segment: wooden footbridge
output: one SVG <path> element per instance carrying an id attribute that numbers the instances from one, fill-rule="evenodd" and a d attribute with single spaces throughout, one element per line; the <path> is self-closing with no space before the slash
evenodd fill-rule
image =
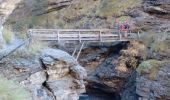
<path id="1" fill-rule="evenodd" d="M 77 41 L 81 43 L 82 42 L 107 42 L 124 41 L 130 41 L 132 39 L 139 38 L 139 33 L 137 34 L 125 31 L 116 30 L 114 29 L 30 29 L 27 34 L 29 38 L 40 40 L 47 41 L 56 41 L 60 42 L 63 41 L 67 41 L 71 42 L 73 41 Z"/>
<path id="2" fill-rule="evenodd" d="M 8 50 L 5 54 L 0 57 L 0 60 L 8 56 L 13 52 L 14 52 L 19 48 L 23 46 L 23 45 L 30 44 L 30 40 L 34 39 L 38 40 L 47 41 L 56 41 L 60 42 L 65 41 L 74 42 L 72 41 L 77 41 L 81 43 L 82 43 L 76 57 L 77 60 L 80 54 L 82 49 L 85 42 L 107 42 L 124 41 L 129 41 L 133 39 L 139 38 L 139 31 L 137 34 L 125 31 L 123 32 L 119 30 L 109 29 L 29 29 L 27 33 L 28 39 L 27 39 L 19 44 L 15 46 L 15 42 L 12 47 L 11 45 L 10 51 L 7 47 Z M 77 50 L 77 47 L 75 47 L 75 49 L 72 55 L 73 56 L 74 56 Z M 6 51 L 6 49 L 3 50 Z M 3 51 L 2 49 L 1 51 Z"/>
<path id="3" fill-rule="evenodd" d="M 76 46 L 75 49 L 72 54 L 72 56 L 75 56 L 77 50 L 78 49 L 79 50 L 77 54 L 76 59 L 76 60 L 78 59 L 85 42 L 108 42 L 125 41 L 129 41 L 133 39 L 139 38 L 139 31 L 137 34 L 126 31 L 122 31 L 113 29 L 30 29 L 27 34 L 28 36 L 28 38 L 33 39 L 45 41 L 56 41 L 60 42 L 64 41 L 68 41 L 69 43 L 77 41 L 83 44 L 79 47 L 79 49 Z"/>

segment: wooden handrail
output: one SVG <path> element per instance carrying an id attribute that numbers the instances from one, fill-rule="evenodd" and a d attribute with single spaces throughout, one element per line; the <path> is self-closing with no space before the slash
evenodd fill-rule
<path id="1" fill-rule="evenodd" d="M 120 30 L 108 29 L 30 29 L 29 31 L 28 29 L 28 34 L 32 37 L 36 37 L 36 39 L 45 40 L 57 40 L 58 42 L 63 41 L 77 41 L 82 42 L 87 41 L 104 42 L 109 41 L 107 42 L 112 41 L 127 41 L 128 39 L 128 36 L 125 36 L 126 34 L 123 35 L 121 31 Z M 139 34 L 136 34 L 136 38 L 139 38 Z M 126 33 L 129 34 L 134 34 L 132 33 Z M 131 36 L 129 39 L 132 39 Z"/>

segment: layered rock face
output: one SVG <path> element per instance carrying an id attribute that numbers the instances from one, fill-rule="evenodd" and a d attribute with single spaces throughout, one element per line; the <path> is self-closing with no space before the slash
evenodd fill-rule
<path id="1" fill-rule="evenodd" d="M 167 64 L 163 64 L 160 68 L 157 74 L 156 79 L 153 80 L 149 78 L 149 72 L 150 74 L 152 70 L 149 71 L 148 74 L 141 75 L 137 77 L 136 82 L 137 82 L 136 86 L 137 84 L 136 90 L 137 94 L 141 97 L 138 98 L 141 100 L 169 100 L 170 98 L 170 76 L 169 78 L 170 74 L 170 66 L 168 62 Z"/>
<path id="2" fill-rule="evenodd" d="M 138 27 L 140 29 L 147 31 L 156 31 L 158 32 L 163 31 L 161 32 L 168 31 L 170 26 L 169 22 L 170 24 L 169 18 L 170 20 L 170 0 L 144 0 L 142 5 L 141 8 L 135 9 L 132 10 L 130 15 L 132 15 L 132 17 L 135 17 L 135 26 L 133 27 Z"/>
<path id="3" fill-rule="evenodd" d="M 32 98 L 32 100 L 78 100 L 80 92 L 81 93 L 82 93 L 86 92 L 84 84 L 83 79 L 86 78 L 87 74 L 84 68 L 78 64 L 76 60 L 71 56 L 67 53 L 63 51 L 55 49 L 48 49 L 44 50 L 40 59 L 36 58 L 28 58 L 30 57 L 25 58 L 19 57 L 15 57 L 15 61 L 13 58 L 8 59 L 4 59 L 4 61 L 1 61 L 0 67 L 1 67 L 0 71 L 2 72 L 0 75 L 7 77 L 8 79 L 12 79 L 19 83 L 23 86 L 29 91 Z"/>
<path id="4" fill-rule="evenodd" d="M 45 50 L 42 58 L 42 62 L 47 72 L 47 78 L 46 83 L 45 83 L 47 87 L 51 90 L 54 95 L 56 99 L 57 100 L 78 100 L 79 96 L 80 93 L 84 93 L 85 92 L 85 88 L 83 80 L 87 76 L 86 73 L 85 69 L 78 64 L 75 59 L 64 52 L 60 50 L 59 50 L 47 49 L 49 50 Z"/>

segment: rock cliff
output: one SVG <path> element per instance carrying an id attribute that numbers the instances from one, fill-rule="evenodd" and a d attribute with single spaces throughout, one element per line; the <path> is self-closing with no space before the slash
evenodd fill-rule
<path id="1" fill-rule="evenodd" d="M 135 26 L 138 26 L 139 29 L 146 31 L 154 31 L 161 32 L 161 31 L 163 32 L 167 30 L 169 30 L 170 24 L 169 26 L 170 13 L 169 9 L 170 1 L 168 0 L 143 0 L 142 6 L 141 7 L 137 9 L 133 9 L 133 10 L 129 12 L 131 16 L 133 16 L 135 19 L 135 24 L 136 22 Z"/>
<path id="2" fill-rule="evenodd" d="M 134 32 L 138 30 L 160 32 L 165 32 L 170 30 L 170 0 L 143 0 L 143 2 L 136 0 L 135 4 L 133 0 L 115 0 L 115 2 L 103 0 L 47 0 L 0 0 L 0 44 L 4 44 L 1 32 L 4 22 L 8 19 L 5 25 L 12 27 L 14 32 L 25 33 L 28 28 L 110 28 L 116 19 L 122 20 L 126 19 L 131 20 L 131 28 Z M 152 59 L 156 60 L 169 60 L 169 51 L 162 52 L 164 48 L 169 49 L 169 39 L 166 35 L 162 37 L 167 37 L 163 42 L 168 44 L 161 44 L 163 41 L 153 42 L 155 40 L 162 40 L 162 38 L 154 38 L 154 40 L 150 39 L 152 45 L 146 47 L 140 42 L 131 42 L 126 49 L 124 44 L 125 50 L 120 51 L 120 45 L 113 48 L 119 48 L 119 50 L 101 48 L 101 51 L 94 54 L 85 55 L 80 61 L 82 65 L 87 65 L 91 67 L 86 69 L 89 73 L 87 80 L 89 86 L 103 91 L 107 93 L 116 93 L 122 96 L 122 100 L 135 100 L 139 99 L 144 100 L 166 100 L 170 99 L 169 88 L 169 63 L 166 62 L 162 63 L 158 66 L 154 67 L 148 60 Z M 79 65 L 75 59 L 63 51 L 51 49 L 46 49 L 43 53 L 42 57 L 39 59 L 31 58 L 27 59 L 22 57 L 17 61 L 13 59 L 7 59 L 7 66 L 14 66 L 12 67 L 1 68 L 3 75 L 11 79 L 15 79 L 27 88 L 31 93 L 34 100 L 53 100 L 57 99 L 62 100 L 77 100 L 79 94 L 85 92 L 84 80 L 86 76 L 86 72 L 84 68 Z M 137 69 L 144 65 L 141 64 L 144 64 L 147 69 Z M 123 6 L 121 2 L 127 2 L 132 1 Z M 153 51 L 153 48 L 161 51 L 161 53 Z M 119 5 L 123 9 L 116 9 L 116 12 L 113 7 L 118 8 Z M 6 66 L 3 61 L 2 66 Z M 146 49 L 146 52 L 141 51 Z M 108 58 L 105 58 L 106 54 Z M 88 49 L 92 51 L 94 50 Z"/>
<path id="3" fill-rule="evenodd" d="M 17 6 L 17 4 L 22 0 L 1 0 L 0 3 L 0 48 L 3 48 L 4 44 L 4 40 L 2 34 L 3 26 L 6 20 L 13 11 Z"/>
<path id="4" fill-rule="evenodd" d="M 42 52 L 42 56 L 38 59 L 39 58 L 25 58 L 15 57 L 16 60 L 13 59 L 13 57 L 1 61 L 1 67 L 2 75 L 8 78 L 20 83 L 23 86 L 29 91 L 32 98 L 32 100 L 78 100 L 80 94 L 86 92 L 86 91 L 83 80 L 87 77 L 86 72 L 84 68 L 78 64 L 76 60 L 71 56 L 67 53 L 63 51 L 54 49 L 46 49 Z M 5 70 L 5 66 L 9 66 L 7 70 Z"/>

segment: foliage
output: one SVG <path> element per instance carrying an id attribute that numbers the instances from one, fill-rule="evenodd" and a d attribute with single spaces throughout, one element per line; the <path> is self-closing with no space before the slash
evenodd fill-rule
<path id="1" fill-rule="evenodd" d="M 95 11 L 96 6 L 98 6 L 100 2 L 98 1 L 100 0 L 85 0 L 87 1 L 83 0 L 80 0 L 78 1 L 79 0 L 75 1 L 74 2 L 72 5 L 68 6 L 68 8 L 63 9 L 59 11 L 61 13 L 60 16 L 67 19 L 72 20 L 77 18 L 78 17 L 82 17 L 80 16 L 84 15 L 94 14 L 95 13 L 94 9 Z"/>
<path id="2" fill-rule="evenodd" d="M 154 52 L 159 53 L 167 51 L 169 48 L 168 43 L 169 39 L 168 41 L 169 36 L 168 38 L 168 33 L 156 33 L 150 32 L 141 36 L 141 40 L 145 45 L 147 47 L 151 49 L 149 50 L 152 50 Z"/>
<path id="3" fill-rule="evenodd" d="M 140 56 L 142 60 L 146 60 L 148 57 L 148 50 L 145 46 L 145 48 L 141 49 L 143 48 L 139 49 Z"/>
<path id="4" fill-rule="evenodd" d="M 48 0 L 33 0 L 33 5 L 32 9 L 34 13 L 32 14 L 37 15 L 43 14 L 46 10 L 45 8 L 48 6 Z"/>
<path id="5" fill-rule="evenodd" d="M 31 100 L 31 99 L 28 92 L 25 90 L 19 85 L 12 81 L 0 76 L 0 85 L 1 83 L 0 88 L 0 100 Z"/>
<path id="6" fill-rule="evenodd" d="M 168 50 L 168 45 L 167 41 L 168 37 L 168 33 L 157 33 L 155 37 L 154 41 L 151 45 L 151 50 L 158 53 L 165 52 Z"/>
<path id="7" fill-rule="evenodd" d="M 41 52 L 43 49 L 48 47 L 46 43 L 41 42 L 37 40 L 32 41 L 31 43 L 24 46 L 18 49 L 13 53 L 12 53 L 10 57 L 13 58 L 17 59 L 18 58 L 30 59 L 34 59 L 35 57 L 39 57 L 41 53 Z"/>
<path id="8" fill-rule="evenodd" d="M 138 6 L 141 2 L 141 0 L 100 0 L 100 6 L 99 4 L 97 14 L 104 17 L 113 16 L 113 15 L 115 16 L 119 16 L 125 13 L 122 13 L 128 9 Z"/>
<path id="9" fill-rule="evenodd" d="M 129 16 L 122 16 L 117 19 L 121 22 L 130 21 L 131 19 L 131 17 Z"/>
<path id="10" fill-rule="evenodd" d="M 147 47 L 140 51 L 141 53 L 141 55 L 144 61 L 138 66 L 137 71 L 141 74 L 147 74 L 150 76 L 148 76 L 151 80 L 155 80 L 157 77 L 158 72 L 160 67 L 163 66 L 164 63 L 165 65 L 167 58 L 168 60 L 170 48 L 169 42 L 170 44 L 170 34 L 168 33 L 161 33 L 150 32 L 146 33 L 141 36 L 141 39 L 142 43 Z M 162 59 L 159 58 L 161 57 Z M 148 59 L 149 58 L 151 59 Z"/>
<path id="11" fill-rule="evenodd" d="M 57 20 L 56 22 L 56 26 L 57 26 L 62 29 L 63 28 L 65 27 L 64 21 L 60 20 Z"/>
<path id="12" fill-rule="evenodd" d="M 129 57 L 126 61 L 126 66 L 129 68 L 134 68 L 135 69 L 138 65 L 138 59 L 137 59 L 134 57 Z"/>
<path id="13" fill-rule="evenodd" d="M 145 61 L 144 61 L 138 66 L 137 71 L 141 74 L 149 74 L 149 78 L 153 80 L 155 80 L 158 72 L 159 70 L 159 69 L 161 62 L 153 59 Z"/>
<path id="14" fill-rule="evenodd" d="M 8 44 L 13 40 L 14 36 L 14 34 L 11 29 L 7 28 L 4 28 L 3 31 L 3 36 L 6 43 Z"/>
<path id="15" fill-rule="evenodd" d="M 53 4 L 49 5 L 48 4 L 48 0 L 34 0 L 28 5 L 31 6 L 29 11 L 28 9 L 29 16 L 25 16 L 20 19 L 17 18 L 20 18 L 17 14 L 12 16 L 13 18 L 10 17 L 11 20 L 10 23 L 17 32 L 22 32 L 22 33 L 26 32 L 27 29 L 32 28 L 86 28 L 87 24 L 88 23 L 93 24 L 90 26 L 97 26 L 97 28 L 101 26 L 98 23 L 98 21 L 94 21 L 93 19 L 97 19 L 97 20 L 103 17 L 108 17 L 106 21 L 106 23 L 113 24 L 114 21 L 113 20 L 112 15 L 115 14 L 120 15 L 117 13 L 123 13 L 124 9 L 125 9 L 137 6 L 136 4 L 138 4 L 140 0 L 93 0 L 74 0 L 72 4 L 63 8 L 64 9 L 56 9 L 54 8 L 52 12 L 48 11 Z M 119 18 L 121 21 L 128 20 L 131 18 L 129 17 L 125 15 L 125 16 Z M 103 19 L 105 22 L 105 18 L 104 18 L 100 20 L 102 21 Z M 87 18 L 87 20 L 86 20 L 82 18 Z M 50 4 L 52 2 L 50 1 L 49 1 Z M 104 25 L 102 26 L 109 27 Z M 19 9 L 18 9 L 19 11 L 21 10 Z"/>
<path id="16" fill-rule="evenodd" d="M 36 55 L 41 52 L 41 50 L 47 47 L 47 44 L 44 43 L 37 40 L 32 40 L 31 43 L 28 48 L 29 53 L 34 54 L 32 55 Z"/>

